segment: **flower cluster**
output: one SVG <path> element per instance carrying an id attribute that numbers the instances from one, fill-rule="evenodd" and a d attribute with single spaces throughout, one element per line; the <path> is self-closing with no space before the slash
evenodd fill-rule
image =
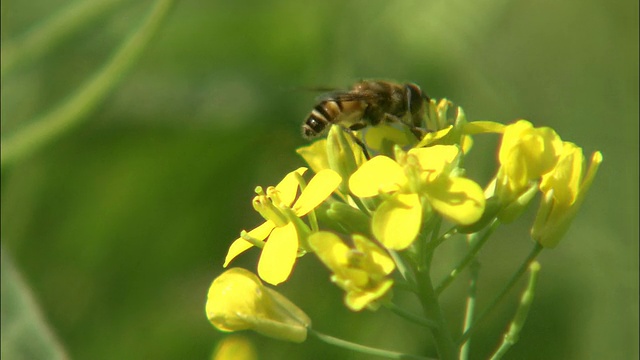
<path id="1" fill-rule="evenodd" d="M 307 183 L 304 178 L 307 167 L 289 172 L 277 186 L 256 187 L 253 207 L 265 221 L 251 231 L 243 231 L 231 245 L 224 263 L 225 268 L 239 255 L 254 247 L 262 249 L 256 270 L 260 278 L 245 269 L 231 268 L 217 278 L 211 286 L 206 308 L 209 319 L 221 331 L 249 329 L 277 338 L 293 341 L 304 341 L 310 321 L 304 313 L 283 296 L 262 284 L 261 279 L 272 285 L 279 285 L 290 277 L 297 259 L 311 253 L 332 272 L 331 281 L 345 291 L 344 303 L 350 310 L 375 309 L 389 301 L 394 284 L 394 270 L 403 269 L 400 276 L 421 295 L 429 298 L 433 292 L 421 292 L 425 287 L 419 278 L 426 276 L 433 249 L 454 234 L 483 234 L 491 225 L 513 222 L 540 192 L 542 200 L 530 233 L 538 249 L 555 247 L 568 229 L 596 175 L 602 156 L 599 152 L 594 153 L 587 168 L 581 147 L 563 140 L 553 129 L 546 127 L 537 128 L 524 119 L 507 125 L 486 121 L 468 122 L 463 111 L 446 100 L 428 102 L 425 137 L 418 139 L 402 130 L 402 124 L 382 124 L 360 134 L 349 132 L 339 126 L 332 126 L 327 137 L 297 150 L 315 174 Z M 472 148 L 473 137 L 496 133 L 500 138 L 495 174 L 489 183 L 483 185 L 465 175 L 465 158 Z M 451 227 L 444 234 L 439 231 L 444 223 Z M 434 305 L 425 300 L 426 308 Z"/>

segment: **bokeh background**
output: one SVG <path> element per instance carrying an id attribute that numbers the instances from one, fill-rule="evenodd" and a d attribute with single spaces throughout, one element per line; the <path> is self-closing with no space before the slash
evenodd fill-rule
<path id="1" fill-rule="evenodd" d="M 34 348 L 39 341 L 5 336 L 5 326 L 16 317 L 29 329 L 40 315 L 71 359 L 207 359 L 224 335 L 213 328 L 205 319 L 204 306 L 208 285 L 220 272 L 227 246 L 243 230 L 257 225 L 260 219 L 250 206 L 254 186 L 275 184 L 286 173 L 304 164 L 293 149 L 306 143 L 300 136 L 299 124 L 314 104 L 316 93 L 299 90 L 314 87 L 344 87 L 363 77 L 417 82 L 432 97 L 450 99 L 465 109 L 469 119 L 508 122 L 520 117 L 556 129 L 561 136 L 582 146 L 587 154 L 600 149 L 605 159 L 584 207 L 561 245 L 540 255 L 542 267 L 536 299 L 520 339 L 507 359 L 638 359 L 638 2 L 630 0 L 536 1 L 519 0 L 348 1 L 296 2 L 285 0 L 259 1 L 210 1 L 178 0 L 135 66 L 82 123 L 28 157 L 2 170 L 2 357 L 17 359 Z M 152 1 L 121 1 L 35 60 L 21 63 L 2 76 L 2 136 L 9 134 L 64 100 L 103 64 L 152 7 Z M 394 350 L 433 355 L 424 332 L 384 311 L 353 314 L 342 306 L 341 292 L 328 281 L 329 273 L 311 257 L 303 258 L 290 280 L 278 289 L 310 314 L 317 329 L 350 340 Z M 486 304 L 532 247 L 527 235 L 534 213 L 529 211 L 519 222 L 501 228 L 481 254 L 480 305 Z M 2 43 L 15 40 L 74 2 L 67 0 L 6 0 L 1 2 Z M 302 344 L 283 343 L 247 333 L 263 359 L 369 359 L 310 339 Z M 471 359 L 484 359 L 494 349 L 514 311 L 518 294 L 514 291 L 473 340 Z M 20 316 L 10 312 L 16 276 L 30 289 L 39 312 Z M 454 328 L 461 323 L 464 283 L 463 279 L 444 294 L 445 311 Z M 470 172 L 487 178 L 495 156 L 494 144 L 479 142 Z M 454 245 L 440 252 L 437 273 L 443 274 L 461 248 Z M 254 253 L 239 260 L 236 265 L 255 270 Z M 399 293 L 398 301 L 413 305 Z"/>

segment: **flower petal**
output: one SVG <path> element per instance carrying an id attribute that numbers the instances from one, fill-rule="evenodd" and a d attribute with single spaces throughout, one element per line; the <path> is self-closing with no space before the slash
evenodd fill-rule
<path id="1" fill-rule="evenodd" d="M 569 168 L 563 171 L 559 169 L 554 170 L 555 173 L 562 172 L 568 172 L 564 176 L 557 178 L 555 182 L 550 182 L 540 189 L 545 193 L 531 231 L 532 237 L 545 248 L 555 248 L 566 233 L 581 206 L 602 161 L 602 155 L 599 151 L 592 155 L 591 162 L 586 174 L 582 180 L 582 173 L 584 169 L 582 149 L 570 145 L 565 149 L 569 153 L 564 155 L 570 159 L 566 161 L 560 161 L 557 165 Z M 556 191 L 560 192 L 567 191 L 572 192 L 577 190 L 577 197 L 565 195 L 556 196 Z M 560 180 L 565 180 L 568 184 L 560 184 Z M 577 186 L 578 189 L 565 190 Z"/>
<path id="2" fill-rule="evenodd" d="M 365 134 L 365 141 L 368 147 L 377 151 L 380 151 L 384 149 L 386 144 L 397 144 L 401 146 L 410 144 L 416 140 L 416 137 L 406 131 L 401 130 L 388 125 L 381 125 L 369 128 Z"/>
<path id="3" fill-rule="evenodd" d="M 333 233 L 324 231 L 320 231 L 310 235 L 308 240 L 310 245 L 314 252 L 318 257 L 331 271 L 336 272 L 340 270 L 340 268 L 346 266 L 347 262 L 347 254 L 349 249 L 339 237 Z"/>
<path id="4" fill-rule="evenodd" d="M 380 305 L 372 302 L 382 297 L 389 291 L 393 284 L 393 280 L 388 279 L 383 281 L 374 288 L 364 291 L 359 289 L 348 292 L 345 298 L 345 303 L 352 311 L 359 311 L 368 306 L 370 308 L 376 309 Z"/>
<path id="5" fill-rule="evenodd" d="M 227 267 L 230 262 L 236 257 L 240 254 L 249 249 L 253 246 L 250 242 L 240 237 L 233 242 L 230 247 L 227 254 L 224 262 L 223 267 Z M 271 221 L 267 221 L 261 225 L 250 231 L 247 235 L 258 240 L 262 240 L 266 239 L 274 228 L 275 224 Z"/>
<path id="6" fill-rule="evenodd" d="M 482 188 L 472 180 L 460 177 L 450 178 L 432 183 L 427 188 L 427 195 L 431 205 L 434 209 L 445 217 L 458 224 L 465 225 L 470 225 L 480 219 L 485 207 L 485 200 Z"/>
<path id="7" fill-rule="evenodd" d="M 432 132 L 426 133 L 422 139 L 415 147 L 416 148 L 421 148 L 426 147 L 431 144 L 443 138 L 447 135 L 448 135 L 451 130 L 454 127 L 450 125 L 445 128 L 434 132 Z"/>
<path id="8" fill-rule="evenodd" d="M 319 205 L 331 195 L 337 188 L 340 184 L 342 180 L 338 173 L 330 169 L 325 169 L 316 174 L 311 180 L 294 205 L 293 208 L 297 216 L 302 217 Z"/>
<path id="9" fill-rule="evenodd" d="M 359 197 L 370 197 L 378 195 L 381 188 L 386 189 L 396 189 L 406 183 L 407 180 L 402 167 L 396 162 L 390 158 L 385 156 L 376 156 L 362 165 L 349 179 L 349 187 L 352 193 Z"/>
<path id="10" fill-rule="evenodd" d="M 247 315 L 256 313 L 256 308 L 261 303 L 256 301 L 255 297 L 260 294 L 262 285 L 259 279 L 253 273 L 241 268 L 231 268 L 215 279 L 209 289 L 206 310 L 207 315 L 212 324 L 217 328 L 223 331 L 234 331 L 247 329 L 252 327 L 252 322 L 247 320 Z"/>
<path id="11" fill-rule="evenodd" d="M 217 345 L 211 360 L 228 360 L 232 359 L 237 360 L 258 360 L 257 351 L 252 342 L 246 337 L 238 335 L 231 335 L 223 338 Z"/>
<path id="12" fill-rule="evenodd" d="M 504 167 L 510 182 L 516 183 L 513 187 L 519 189 L 525 187 L 529 180 L 533 180 L 538 178 L 549 171 L 554 167 L 563 148 L 563 144 L 560 138 L 553 129 L 546 127 L 534 128 L 532 124 L 525 120 L 520 120 L 515 123 L 506 127 L 504 133 L 498 154 L 500 164 Z"/>
<path id="13" fill-rule="evenodd" d="M 279 196 L 282 202 L 287 206 L 291 206 L 291 205 L 295 199 L 299 185 L 297 178 L 298 175 L 302 175 L 306 172 L 307 168 L 301 167 L 296 170 L 287 174 L 283 179 L 276 187 L 279 193 Z"/>
<path id="14" fill-rule="evenodd" d="M 286 225 L 287 226 L 275 228 L 266 242 L 261 254 L 258 265 L 258 273 L 263 280 L 273 285 L 276 285 L 286 280 L 290 274 L 296 259 L 298 247 L 298 239 L 296 230 L 293 222 Z"/>
<path id="15" fill-rule="evenodd" d="M 397 194 L 382 203 L 373 215 L 372 224 L 372 230 L 376 238 L 388 249 L 401 250 L 409 246 L 415 239 L 421 226 L 422 208 L 418 194 Z"/>
<path id="16" fill-rule="evenodd" d="M 583 174 L 584 163 L 585 159 L 581 148 L 570 142 L 565 142 L 563 151 L 554 169 L 543 176 L 540 185 L 540 190 L 546 193 L 553 189 L 553 196 L 557 202 L 569 205 L 573 204 L 578 195 Z"/>
<path id="17" fill-rule="evenodd" d="M 434 178 L 444 171 L 450 163 L 454 162 L 461 150 L 456 146 L 452 145 L 435 145 L 435 146 L 424 148 L 416 148 L 409 150 L 408 154 L 417 157 L 423 171 L 427 171 L 430 172 L 430 178 Z"/>
<path id="18" fill-rule="evenodd" d="M 381 270 L 384 275 L 390 274 L 395 268 L 395 262 L 390 257 L 387 252 L 365 237 L 357 234 L 353 236 L 353 240 L 356 247 L 359 250 L 363 253 L 368 254 L 367 256 L 370 257 L 372 262 Z"/>
<path id="19" fill-rule="evenodd" d="M 504 131 L 505 125 L 496 122 L 490 121 L 474 121 L 468 123 L 464 125 L 464 133 L 472 135 L 476 134 L 493 133 L 501 133 Z"/>
<path id="20" fill-rule="evenodd" d="M 296 151 L 307 163 L 315 174 L 324 169 L 329 168 L 326 149 L 327 139 L 321 139 L 316 141 L 315 141 L 309 145 L 297 149 Z"/>

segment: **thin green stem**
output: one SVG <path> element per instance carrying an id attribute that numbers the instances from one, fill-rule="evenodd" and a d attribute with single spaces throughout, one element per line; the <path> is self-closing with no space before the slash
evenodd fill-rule
<path id="1" fill-rule="evenodd" d="M 158 0 L 140 26 L 121 46 L 112 57 L 110 61 L 72 95 L 69 100 L 61 104 L 56 108 L 22 128 L 2 138 L 1 145 L 1 164 L 2 168 L 30 154 L 80 123 L 117 84 L 125 72 L 131 68 L 156 31 L 172 5 L 173 0 Z"/>
<path id="2" fill-rule="evenodd" d="M 407 311 L 391 302 L 387 302 L 382 305 L 386 308 L 390 310 L 399 316 L 407 320 L 417 324 L 421 326 L 433 329 L 437 328 L 437 324 L 432 320 L 422 317 L 418 316 Z"/>
<path id="3" fill-rule="evenodd" d="M 484 309 L 473 324 L 460 338 L 457 342 L 459 345 L 464 344 L 474 331 L 478 329 L 479 325 L 484 321 L 487 316 L 513 287 L 524 274 L 532 263 L 540 253 L 542 251 L 543 247 L 536 243 L 529 255 L 518 269 L 512 276 L 503 289 L 493 300 L 488 307 Z"/>
<path id="4" fill-rule="evenodd" d="M 537 283 L 538 274 L 540 270 L 540 266 L 538 262 L 534 260 L 529 267 L 530 272 L 528 284 L 526 289 L 523 293 L 521 297 L 519 306 L 507 332 L 504 337 L 503 341 L 491 358 L 491 360 L 498 360 L 518 341 L 520 332 L 527 318 L 531 305 L 533 301 Z"/>
<path id="5" fill-rule="evenodd" d="M 324 334 L 321 333 L 309 328 L 309 333 L 318 339 L 328 344 L 369 355 L 384 357 L 389 359 L 408 360 L 435 360 L 435 359 L 396 352 L 379 349 L 351 342 Z"/>
<path id="6" fill-rule="evenodd" d="M 353 202 L 358 208 L 359 209 L 369 217 L 371 217 L 371 212 L 367 206 L 359 197 L 355 196 L 351 196 L 351 200 L 353 200 Z"/>
<path id="7" fill-rule="evenodd" d="M 0 70 L 3 76 L 16 65 L 38 59 L 74 33 L 81 31 L 83 27 L 95 23 L 97 19 L 101 18 L 123 0 L 95 0 L 93 1 L 77 1 L 41 22 L 26 33 L 15 39 L 3 42 L 1 53 L 2 60 Z"/>
<path id="8" fill-rule="evenodd" d="M 473 259 L 475 259 L 477 254 L 482 247 L 498 227 L 501 223 L 499 221 L 495 220 L 485 232 L 482 237 L 473 243 L 470 251 L 454 269 L 450 273 L 436 288 L 435 291 L 437 295 L 440 295 L 442 291 L 448 287 L 466 267 L 470 264 Z"/>
<path id="9" fill-rule="evenodd" d="M 441 360 L 453 360 L 457 359 L 457 348 L 452 338 L 443 312 L 439 303 L 431 281 L 429 272 L 424 270 L 418 272 L 416 277 L 418 283 L 419 297 L 426 317 L 433 320 L 437 326 L 431 330 L 435 341 L 438 354 Z"/>
<path id="10" fill-rule="evenodd" d="M 467 331 L 471 326 L 473 322 L 476 306 L 477 284 L 477 280 L 479 276 L 479 272 L 480 264 L 475 257 L 470 266 L 470 272 L 469 293 L 467 299 L 463 329 L 463 333 Z M 468 358 L 470 347 L 470 341 L 466 341 L 462 346 L 460 352 L 460 360 L 467 360 Z"/>
<path id="11" fill-rule="evenodd" d="M 431 280 L 430 271 L 433 255 L 436 248 L 442 242 L 444 238 L 453 233 L 451 230 L 439 237 L 438 237 L 440 222 L 439 220 L 434 226 L 431 236 L 431 240 L 418 248 L 417 257 L 415 258 L 421 261 L 413 266 L 418 290 L 418 296 L 424 311 L 425 317 L 435 322 L 436 327 L 431 329 L 440 360 L 453 360 L 457 359 L 457 349 L 449 331 L 445 317 L 440 305 Z M 422 237 L 426 238 L 426 233 Z"/>

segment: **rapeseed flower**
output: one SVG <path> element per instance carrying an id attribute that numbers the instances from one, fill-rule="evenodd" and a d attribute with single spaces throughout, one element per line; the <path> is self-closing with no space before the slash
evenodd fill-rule
<path id="1" fill-rule="evenodd" d="M 342 180 L 337 173 L 329 169 L 322 170 L 315 175 L 296 200 L 296 196 L 300 185 L 301 175 L 308 169 L 300 168 L 288 174 L 277 186 L 267 188 L 266 194 L 260 187 L 256 188 L 257 195 L 253 201 L 254 209 L 260 213 L 265 220 L 263 224 L 246 233 L 234 241 L 230 247 L 223 266 L 225 267 L 237 256 L 253 246 L 261 247 L 262 251 L 258 264 L 258 273 L 262 279 L 271 284 L 276 285 L 286 280 L 290 274 L 302 244 L 305 242 L 310 230 L 299 218 L 306 215 L 329 197 L 338 187 Z"/>

